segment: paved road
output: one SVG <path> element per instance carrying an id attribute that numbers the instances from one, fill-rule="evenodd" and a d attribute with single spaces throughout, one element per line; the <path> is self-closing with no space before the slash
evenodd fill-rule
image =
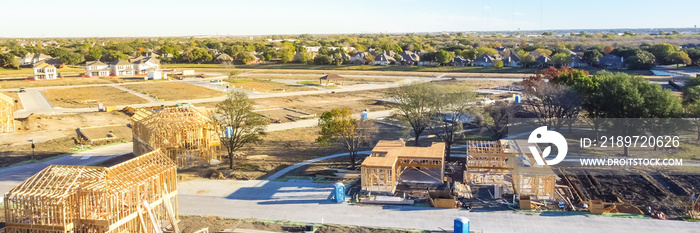
<path id="1" fill-rule="evenodd" d="M 133 143 L 125 143 L 116 145 L 103 147 L 87 151 L 72 154 L 55 159 L 39 163 L 32 163 L 8 168 L 0 169 L 0 194 L 4 194 L 12 188 L 26 179 L 37 173 L 50 165 L 67 165 L 86 166 L 101 162 L 116 156 L 131 153 L 133 150 Z"/>
<path id="2" fill-rule="evenodd" d="M 472 231 L 482 232 L 557 232 L 696 232 L 700 232 L 700 222 L 667 221 L 589 216 L 560 216 L 549 214 L 527 214 L 510 211 L 478 212 L 469 212 L 465 210 L 399 206 L 362 206 L 332 203 L 328 198 L 332 190 L 332 184 L 322 184 L 304 180 L 292 180 L 288 182 L 272 181 L 193 180 L 178 183 L 180 214 L 218 216 L 234 218 L 253 218 L 275 220 L 356 225 L 426 229 L 452 229 L 452 219 L 463 216 L 470 219 Z"/>

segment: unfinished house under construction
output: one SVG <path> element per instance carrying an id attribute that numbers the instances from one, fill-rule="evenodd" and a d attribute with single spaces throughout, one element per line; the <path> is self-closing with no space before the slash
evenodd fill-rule
<path id="1" fill-rule="evenodd" d="M 218 135 L 217 126 L 214 121 L 201 110 L 192 106 L 183 106 L 153 110 L 139 109 L 132 118 L 134 155 L 138 155 L 146 153 L 156 149 L 160 149 L 170 158 L 175 161 L 179 168 L 186 168 L 208 162 L 213 159 L 219 159 L 219 154 L 220 140 Z"/>
<path id="2" fill-rule="evenodd" d="M 1 93 L 0 94 L 0 133 L 4 133 L 13 132 L 15 128 L 14 118 L 13 114 L 15 105 L 14 100 L 10 97 Z"/>
<path id="3" fill-rule="evenodd" d="M 382 140 L 374 147 L 369 157 L 364 160 L 361 166 L 361 186 L 363 191 L 385 194 L 393 194 L 396 190 L 396 186 L 400 183 L 405 182 L 432 183 L 438 184 L 444 182 L 444 163 L 445 143 L 435 143 L 429 147 L 406 147 L 403 140 L 395 141 L 386 141 Z"/>
<path id="4" fill-rule="evenodd" d="M 466 169 L 464 173 L 465 183 L 475 185 L 494 185 L 494 198 L 500 198 L 502 194 L 517 194 L 521 196 L 529 196 L 535 199 L 553 199 L 555 194 L 556 175 L 549 166 L 536 164 L 532 154 L 528 151 L 523 150 L 529 145 L 526 140 L 501 140 L 497 141 L 467 141 L 467 150 Z"/>
<path id="5" fill-rule="evenodd" d="M 177 218 L 178 208 L 177 195 L 176 164 L 157 150 L 108 168 L 101 167 L 52 165 L 31 177 L 9 191 L 4 197 L 6 233 L 54 233 L 87 232 L 95 233 L 110 232 L 160 232 L 164 228 L 173 229 L 177 232 Z"/>

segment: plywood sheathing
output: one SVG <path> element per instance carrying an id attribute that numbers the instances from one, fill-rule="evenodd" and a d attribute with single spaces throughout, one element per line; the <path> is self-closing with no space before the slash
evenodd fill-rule
<path id="1" fill-rule="evenodd" d="M 14 116 L 13 115 L 14 109 L 15 103 L 14 105 L 14 100 L 10 97 L 1 93 L 0 94 L 0 133 L 6 133 L 13 132 L 15 128 Z"/>

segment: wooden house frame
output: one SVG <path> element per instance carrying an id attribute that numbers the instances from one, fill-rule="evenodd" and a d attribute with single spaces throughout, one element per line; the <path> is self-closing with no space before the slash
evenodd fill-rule
<path id="1" fill-rule="evenodd" d="M 156 150 L 108 168 L 103 167 L 51 165 L 10 190 L 4 197 L 6 225 L 5 233 L 65 233 L 88 232 L 92 233 L 113 232 L 161 232 L 163 223 L 170 223 L 171 228 L 177 230 L 177 176 L 175 163 L 158 150 Z"/>
<path id="2" fill-rule="evenodd" d="M 1 93 L 0 94 L 0 133 L 7 133 L 15 131 L 14 113 L 14 109 L 15 104 L 13 98 L 10 97 Z"/>
<path id="3" fill-rule="evenodd" d="M 422 173 L 440 182 L 444 181 L 444 163 L 445 143 L 435 143 L 429 147 L 406 147 L 402 140 L 396 141 L 386 141 L 382 140 L 374 147 L 369 157 L 364 160 L 361 166 L 361 186 L 363 191 L 393 194 L 396 190 L 397 180 L 405 170 L 416 168 L 432 168 L 439 171 L 432 172 L 428 169 L 421 170 Z"/>
<path id="4" fill-rule="evenodd" d="M 179 168 L 186 168 L 208 162 L 213 159 L 220 159 L 219 152 L 221 143 L 220 142 L 217 124 L 208 116 L 200 110 L 192 106 L 163 108 L 157 112 L 141 109 L 132 116 L 133 140 L 134 154 L 138 155 L 149 152 L 156 149 L 160 149 L 170 158 L 175 161 Z"/>
<path id="5" fill-rule="evenodd" d="M 467 141 L 467 155 L 465 175 L 465 183 L 477 184 L 492 183 L 501 183 L 506 181 L 505 177 L 511 175 L 514 190 L 517 194 L 522 195 L 532 196 L 536 199 L 553 199 L 555 194 L 556 176 L 550 167 L 546 165 L 537 165 L 532 154 L 525 150 L 527 142 L 526 140 L 501 140 L 493 142 L 483 141 Z"/>

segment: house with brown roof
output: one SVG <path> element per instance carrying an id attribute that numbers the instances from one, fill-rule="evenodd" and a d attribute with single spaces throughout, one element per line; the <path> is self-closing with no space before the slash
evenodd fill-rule
<path id="1" fill-rule="evenodd" d="M 150 71 L 155 71 L 160 69 L 160 61 L 156 58 L 154 57 L 140 56 L 135 58 L 129 59 L 129 62 L 133 64 L 133 66 L 135 74 L 140 75 L 146 74 Z"/>
<path id="2" fill-rule="evenodd" d="M 134 75 L 135 73 L 134 64 L 131 63 L 126 60 L 122 60 L 120 59 L 114 61 L 109 64 L 110 68 L 110 76 L 115 76 Z"/>
<path id="3" fill-rule="evenodd" d="M 56 79 L 58 78 L 56 70 L 56 67 L 52 65 L 42 61 L 37 63 L 33 64 L 33 75 L 34 73 L 33 79 L 36 80 L 51 80 Z"/>
<path id="4" fill-rule="evenodd" d="M 109 76 L 110 72 L 109 67 L 108 65 L 102 62 L 98 61 L 87 61 L 85 65 L 85 76 L 90 77 L 98 77 Z"/>
<path id="5" fill-rule="evenodd" d="M 234 63 L 234 59 L 232 57 L 225 53 L 221 53 L 214 59 L 214 63 L 221 64 L 225 64 L 229 65 Z"/>
<path id="6" fill-rule="evenodd" d="M 327 86 L 331 84 L 338 85 L 342 85 L 343 83 L 344 77 L 334 74 L 330 74 L 326 75 L 323 75 L 325 76 L 319 78 L 319 84 Z M 325 80 L 325 85 L 324 83 Z"/>

